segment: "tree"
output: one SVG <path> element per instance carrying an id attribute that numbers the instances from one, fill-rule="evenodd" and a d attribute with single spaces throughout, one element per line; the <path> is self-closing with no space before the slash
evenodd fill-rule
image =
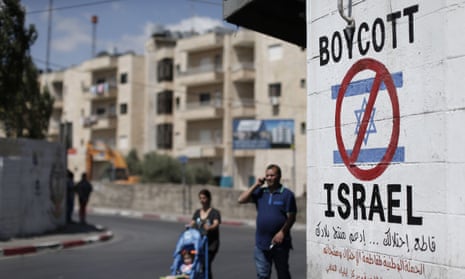
<path id="1" fill-rule="evenodd" d="M 141 162 L 137 153 L 137 150 L 133 149 L 128 153 L 128 154 L 126 157 L 126 162 L 128 166 L 129 173 L 132 175 L 141 175 L 142 173 L 142 162 Z"/>
<path id="2" fill-rule="evenodd" d="M 33 62 L 30 53 L 30 48 L 37 38 L 37 32 L 34 25 L 30 25 L 27 29 L 24 28 L 25 20 L 25 12 L 19 0 L 0 0 L 0 112 L 0 119 L 3 123 L 5 131 L 6 137 L 24 137 L 40 139 L 46 137 L 49 121 L 51 116 L 54 100 L 46 88 L 42 95 L 40 91 L 38 79 L 38 71 Z"/>

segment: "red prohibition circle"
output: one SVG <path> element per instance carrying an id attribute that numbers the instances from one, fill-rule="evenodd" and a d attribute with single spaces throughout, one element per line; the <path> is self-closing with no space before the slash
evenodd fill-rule
<path id="1" fill-rule="evenodd" d="M 339 152 L 344 163 L 348 170 L 357 178 L 365 181 L 372 180 L 380 176 L 386 169 L 391 162 L 397 148 L 400 128 L 400 121 L 399 104 L 395 85 L 389 72 L 383 64 L 376 60 L 369 58 L 365 58 L 356 62 L 348 71 L 343 80 L 337 95 L 335 117 L 335 125 L 336 139 Z M 366 132 L 370 117 L 372 111 L 382 83 L 384 83 L 388 92 L 391 101 L 392 109 L 392 116 L 393 126 L 390 140 L 385 153 L 381 160 L 373 168 L 367 169 L 361 169 L 356 164 L 361 148 L 362 143 Z M 347 154 L 347 150 L 342 139 L 341 126 L 341 113 L 342 103 L 347 89 L 354 76 L 358 73 L 365 70 L 371 70 L 375 72 L 375 76 L 363 117 L 361 125 L 356 139 L 351 154 Z"/>

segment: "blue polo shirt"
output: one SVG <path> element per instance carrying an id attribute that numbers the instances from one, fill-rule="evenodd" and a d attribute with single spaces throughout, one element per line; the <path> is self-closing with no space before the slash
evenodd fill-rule
<path id="1" fill-rule="evenodd" d="M 257 210 L 256 227 L 256 246 L 263 250 L 268 250 L 274 235 L 282 228 L 286 221 L 288 213 L 297 213 L 297 209 L 295 197 L 293 192 L 282 185 L 272 193 L 271 193 L 267 187 L 261 187 L 256 189 L 252 194 L 252 198 Z M 291 239 L 290 234 L 287 234 L 283 242 L 283 246 L 291 247 Z"/>

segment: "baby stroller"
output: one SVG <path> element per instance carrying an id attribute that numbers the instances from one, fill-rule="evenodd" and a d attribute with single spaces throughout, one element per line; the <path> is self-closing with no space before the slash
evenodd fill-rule
<path id="1" fill-rule="evenodd" d="M 180 274 L 179 270 L 183 262 L 183 253 L 187 252 L 193 254 L 192 271 L 190 275 L 189 279 L 208 279 L 208 272 L 204 272 L 208 270 L 208 241 L 207 236 L 202 234 L 199 230 L 192 228 L 186 228 L 186 230 L 182 232 L 177 243 L 176 248 L 173 254 L 174 259 L 172 264 L 170 268 L 171 275 L 176 275 Z M 179 278 L 185 278 L 180 276 Z"/>

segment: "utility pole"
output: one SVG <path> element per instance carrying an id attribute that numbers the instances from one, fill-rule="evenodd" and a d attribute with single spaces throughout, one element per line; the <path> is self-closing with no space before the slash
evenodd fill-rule
<path id="1" fill-rule="evenodd" d="M 48 73 L 49 71 L 49 63 L 50 53 L 51 35 L 52 17 L 52 12 L 53 0 L 49 0 L 48 15 L 48 24 L 47 41 L 46 54 L 46 58 L 45 73 Z"/>
<path id="2" fill-rule="evenodd" d="M 93 25 L 92 38 L 92 58 L 94 58 L 96 54 L 96 28 L 98 21 L 98 17 L 95 15 L 93 15 L 91 19 L 92 25 Z"/>

